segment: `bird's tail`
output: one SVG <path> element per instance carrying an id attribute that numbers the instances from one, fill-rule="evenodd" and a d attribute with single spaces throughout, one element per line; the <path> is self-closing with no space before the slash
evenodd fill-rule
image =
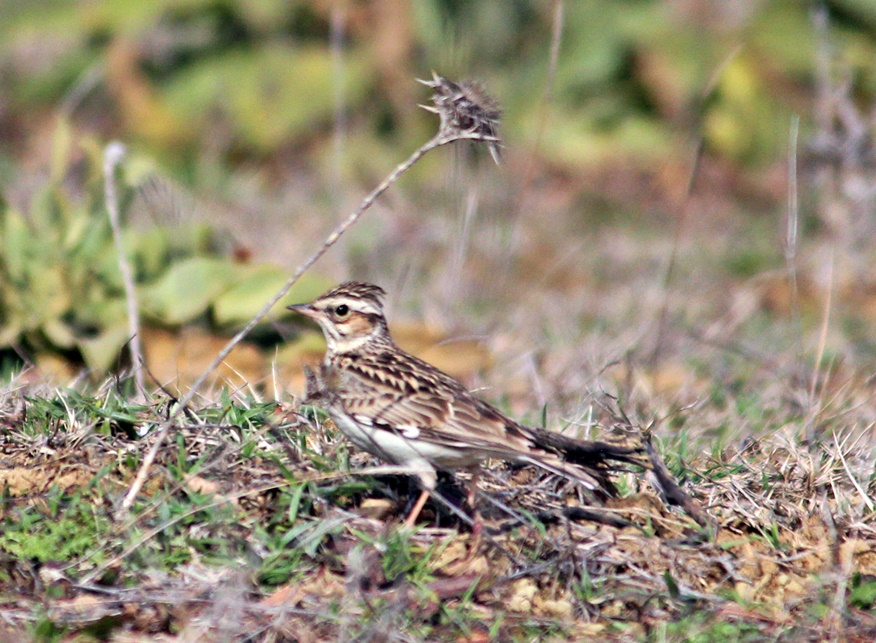
<path id="1" fill-rule="evenodd" d="M 528 426 L 523 428 L 536 446 L 562 454 L 567 461 L 582 464 L 607 464 L 611 462 L 617 462 L 630 464 L 645 468 L 650 468 L 651 464 L 644 445 L 622 445 L 599 441 L 590 441 L 577 439 L 547 430 Z"/>
<path id="2" fill-rule="evenodd" d="M 576 480 L 589 489 L 613 495 L 616 490 L 610 476 L 611 472 L 626 469 L 626 464 L 651 470 L 652 465 L 644 446 L 614 444 L 601 441 L 590 441 L 580 440 L 542 429 L 527 426 L 521 428 L 528 434 L 534 445 L 547 452 L 547 457 L 533 459 L 533 463 L 545 469 Z"/>
<path id="3" fill-rule="evenodd" d="M 542 455 L 534 455 L 523 457 L 519 461 L 534 465 L 555 474 L 575 481 L 587 489 L 597 492 L 606 492 L 613 496 L 614 486 L 603 472 L 587 467 L 564 461 L 558 456 L 549 452 Z"/>

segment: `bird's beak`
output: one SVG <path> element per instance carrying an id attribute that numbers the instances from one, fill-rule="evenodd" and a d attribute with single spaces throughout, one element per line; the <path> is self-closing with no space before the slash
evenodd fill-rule
<path id="1" fill-rule="evenodd" d="M 297 304 L 287 306 L 287 309 L 292 311 L 306 316 L 315 319 L 319 317 L 319 313 L 311 304 L 307 303 Z"/>

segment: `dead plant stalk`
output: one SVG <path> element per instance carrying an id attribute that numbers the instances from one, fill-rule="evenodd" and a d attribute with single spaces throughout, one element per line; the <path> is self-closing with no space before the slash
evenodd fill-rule
<path id="1" fill-rule="evenodd" d="M 118 256 L 118 264 L 125 290 L 130 339 L 129 344 L 133 371 L 138 397 L 145 396 L 144 373 L 144 362 L 140 336 L 139 309 L 133 273 L 124 248 L 121 226 L 115 174 L 118 166 L 124 158 L 126 151 L 124 146 L 119 141 L 114 141 L 105 147 L 103 165 L 105 186 L 105 202 Z"/>

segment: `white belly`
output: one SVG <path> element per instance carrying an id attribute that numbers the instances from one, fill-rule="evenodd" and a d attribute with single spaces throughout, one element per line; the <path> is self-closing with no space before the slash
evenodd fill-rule
<path id="1" fill-rule="evenodd" d="M 404 435 L 404 431 L 397 432 L 371 426 L 363 422 L 357 422 L 346 413 L 336 412 L 333 408 L 330 413 L 334 421 L 348 439 L 359 448 L 393 464 L 409 467 L 412 474 L 417 475 L 428 489 L 434 489 L 436 478 L 435 464 L 440 467 L 445 466 L 451 468 L 468 464 L 459 450 L 426 442 L 412 440 Z"/>

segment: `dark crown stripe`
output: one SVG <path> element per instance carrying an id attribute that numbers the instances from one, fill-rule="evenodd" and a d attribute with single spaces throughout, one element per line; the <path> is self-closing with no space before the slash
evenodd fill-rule
<path id="1" fill-rule="evenodd" d="M 383 299 L 387 293 L 379 286 L 362 282 L 352 281 L 347 281 L 332 289 L 320 297 L 320 299 L 341 296 L 348 296 L 361 299 L 367 299 L 371 301 L 378 307 L 382 307 Z"/>

